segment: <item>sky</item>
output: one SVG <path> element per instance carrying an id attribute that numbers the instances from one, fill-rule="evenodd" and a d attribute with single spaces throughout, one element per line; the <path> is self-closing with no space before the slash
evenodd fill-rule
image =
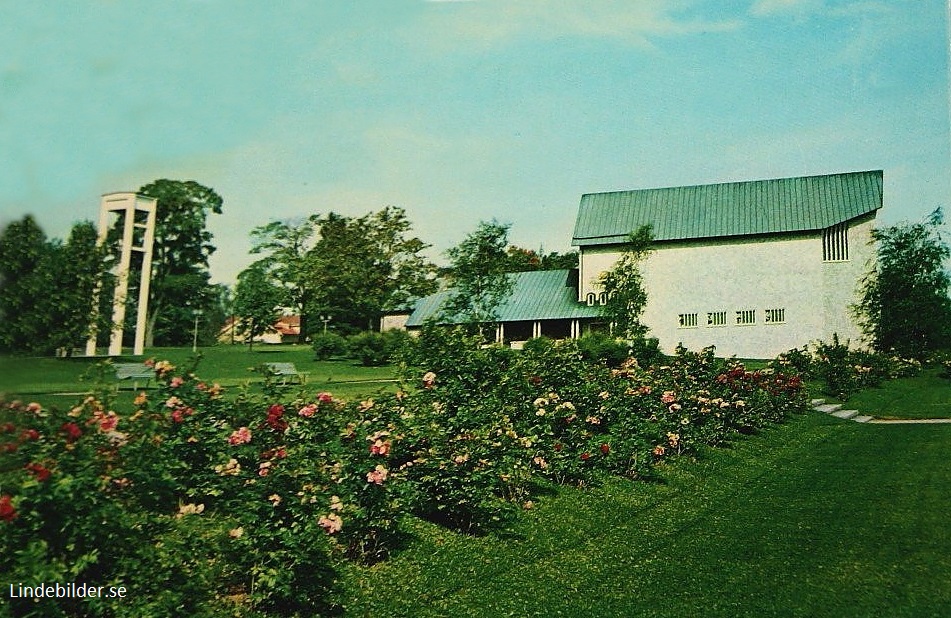
<path id="1" fill-rule="evenodd" d="M 77 220 L 97 221 L 101 194 L 135 190 L 159 178 L 198 181 L 224 197 L 224 212 L 208 219 L 217 249 L 211 260 L 212 281 L 230 283 L 252 261 L 250 231 L 258 225 L 331 212 L 355 217 L 390 205 L 402 207 L 437 263 L 483 220 L 511 223 L 510 241 L 526 248 L 568 251 L 577 208 L 583 193 L 713 183 L 882 169 L 886 181 L 882 224 L 921 220 L 938 205 L 951 217 L 951 131 L 949 127 L 949 7 L 942 0 L 332 0 L 270 3 L 227 0 L 153 1 L 85 0 L 44 3 L 0 1 L 0 225 L 32 213 L 49 236 L 64 238 Z"/>

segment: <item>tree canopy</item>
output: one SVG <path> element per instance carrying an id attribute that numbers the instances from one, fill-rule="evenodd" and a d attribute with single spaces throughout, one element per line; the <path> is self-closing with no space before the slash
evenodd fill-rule
<path id="1" fill-rule="evenodd" d="M 640 270 L 640 265 L 651 251 L 652 230 L 650 225 L 641 227 L 630 234 L 624 253 L 612 269 L 601 275 L 600 282 L 606 295 L 606 300 L 602 310 L 605 317 L 614 324 L 614 329 L 617 334 L 628 340 L 640 339 L 646 335 L 648 329 L 639 321 L 647 302 L 647 295 Z"/>
<path id="2" fill-rule="evenodd" d="M 180 345 L 188 341 L 195 310 L 209 311 L 213 309 L 217 294 L 211 287 L 207 261 L 216 248 L 211 244 L 212 235 L 206 228 L 208 214 L 222 213 L 223 199 L 214 190 L 197 182 L 160 179 L 140 188 L 138 193 L 157 199 L 156 229 L 153 253 L 146 345 Z M 137 281 L 137 276 L 131 276 L 130 281 Z"/>
<path id="3" fill-rule="evenodd" d="M 273 222 L 254 230 L 255 252 L 265 254 L 262 263 L 269 274 L 290 292 L 290 303 L 301 313 L 302 333 L 313 333 L 310 317 L 328 316 L 339 329 L 352 330 L 372 328 L 383 309 L 431 293 L 436 290 L 435 267 L 421 253 L 430 246 L 411 234 L 411 225 L 402 207 L 389 206 L 359 217 L 350 217 L 331 212 L 325 215 L 314 214 L 306 220 Z"/>
<path id="4" fill-rule="evenodd" d="M 513 282 L 509 275 L 509 257 L 507 253 L 509 225 L 500 223 L 493 219 L 490 223 L 484 221 L 460 243 L 446 252 L 450 262 L 447 272 L 452 291 L 443 311 L 447 319 L 462 319 L 477 326 L 480 332 L 485 324 L 496 320 L 499 305 L 512 291 Z"/>
<path id="5" fill-rule="evenodd" d="M 505 251 L 508 258 L 508 263 L 506 267 L 509 272 L 519 272 L 543 270 L 572 269 L 578 267 L 578 251 L 571 251 L 566 253 L 550 252 L 546 253 L 541 248 L 537 251 L 520 247 L 515 245 L 509 245 Z"/>
<path id="6" fill-rule="evenodd" d="M 23 352 L 50 353 L 59 348 L 70 351 L 84 342 L 89 333 L 92 297 L 105 268 L 104 251 L 97 244 L 97 233 L 92 223 L 85 221 L 74 225 L 65 243 L 58 239 L 48 240 L 40 227 L 30 215 L 21 220 L 11 223 L 0 234 L 0 349 Z"/>
<path id="7" fill-rule="evenodd" d="M 944 216 L 938 208 L 923 222 L 914 224 L 902 223 L 873 230 L 872 239 L 877 245 L 877 258 L 862 282 L 860 300 L 854 309 L 865 334 L 875 349 L 885 352 L 894 351 L 906 357 L 921 358 L 934 350 L 951 348 L 951 300 L 948 295 L 951 284 L 945 265 L 951 251 L 938 232 Z"/>
<path id="8" fill-rule="evenodd" d="M 273 282 L 265 264 L 259 261 L 254 263 L 239 274 L 234 296 L 234 313 L 238 320 L 234 327 L 245 335 L 249 348 L 253 347 L 253 339 L 265 333 L 268 327 L 274 324 L 281 315 L 281 307 L 287 299 L 285 290 Z"/>

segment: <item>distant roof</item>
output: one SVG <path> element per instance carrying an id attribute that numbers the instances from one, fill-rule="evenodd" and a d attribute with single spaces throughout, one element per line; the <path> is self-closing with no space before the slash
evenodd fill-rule
<path id="1" fill-rule="evenodd" d="M 601 316 L 599 307 L 586 305 L 577 301 L 577 271 L 564 269 L 559 270 L 521 272 L 508 275 L 513 279 L 512 292 L 498 309 L 498 321 L 508 322 L 515 321 L 551 319 L 594 318 Z M 407 327 L 421 326 L 426 320 L 436 317 L 452 293 L 451 289 L 438 292 L 419 300 L 406 323 Z"/>
<path id="2" fill-rule="evenodd" d="M 584 194 L 581 199 L 572 241 L 575 246 L 624 243 L 631 232 L 647 224 L 652 225 L 654 240 L 675 240 L 820 230 L 873 212 L 882 207 L 883 171 L 878 170 L 817 176 L 678 187 Z"/>

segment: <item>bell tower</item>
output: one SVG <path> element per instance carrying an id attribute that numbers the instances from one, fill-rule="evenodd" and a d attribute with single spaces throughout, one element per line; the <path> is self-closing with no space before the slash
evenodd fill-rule
<path id="1" fill-rule="evenodd" d="M 134 193 L 122 192 L 102 195 L 99 224 L 99 244 L 106 242 L 113 213 L 118 215 L 122 232 L 118 246 L 118 262 L 115 268 L 116 285 L 113 297 L 110 343 L 108 349 L 108 356 L 119 356 L 122 352 L 122 337 L 126 314 L 126 304 L 133 253 L 142 254 L 142 264 L 138 289 L 137 315 L 133 354 L 141 356 L 144 352 L 145 331 L 147 319 L 152 257 L 156 220 L 157 200 Z M 98 289 L 93 299 L 91 334 L 86 347 L 86 356 L 95 356 L 96 352 L 99 293 Z"/>

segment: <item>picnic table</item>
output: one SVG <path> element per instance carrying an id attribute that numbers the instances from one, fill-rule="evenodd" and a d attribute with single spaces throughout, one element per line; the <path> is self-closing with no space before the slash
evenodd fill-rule
<path id="1" fill-rule="evenodd" d="M 265 363 L 268 370 L 274 375 L 282 379 L 282 383 L 286 385 L 290 381 L 295 379 L 299 384 L 303 385 L 306 380 L 307 373 L 298 371 L 294 363 L 284 362 L 276 362 L 272 363 Z"/>
<path id="2" fill-rule="evenodd" d="M 145 384 L 144 388 L 148 388 L 149 381 L 155 377 L 155 370 L 142 363 L 116 363 L 115 368 L 116 377 L 121 381 L 130 379 L 133 380 L 133 390 L 138 389 L 138 380 L 145 379 Z"/>

